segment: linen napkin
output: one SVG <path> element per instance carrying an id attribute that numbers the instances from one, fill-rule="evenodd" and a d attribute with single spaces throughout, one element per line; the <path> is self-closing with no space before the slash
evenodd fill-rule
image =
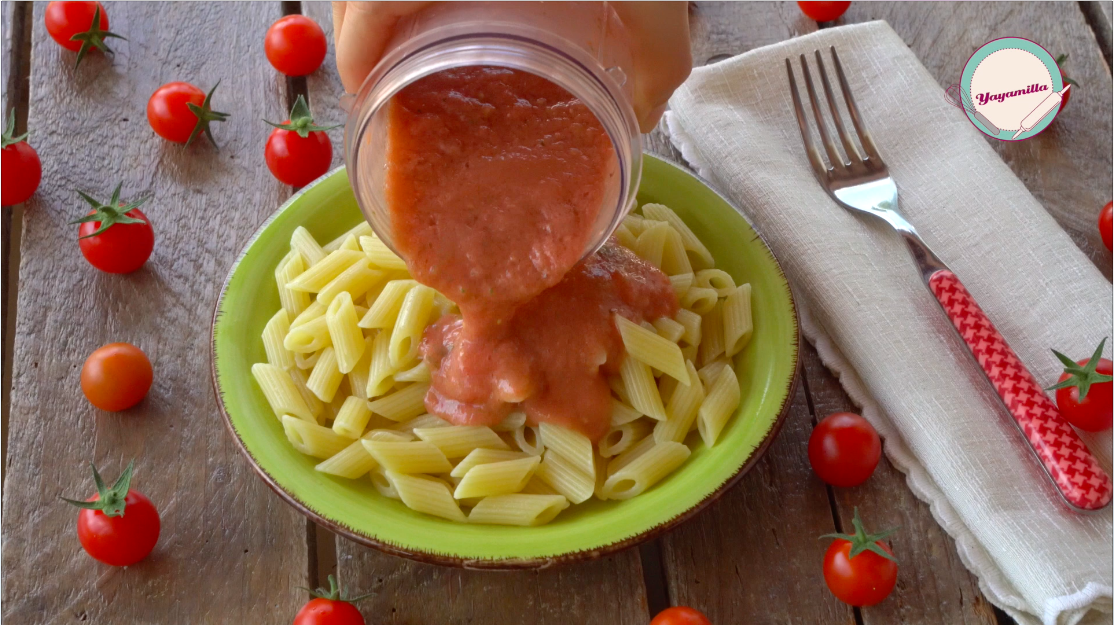
<path id="1" fill-rule="evenodd" d="M 879 222 L 848 213 L 825 195 L 809 169 L 790 98 L 784 59 L 792 58 L 804 93 L 797 55 L 822 49 L 829 72 L 833 71 L 827 47 L 836 46 L 862 115 L 900 190 L 900 209 L 965 284 L 1042 386 L 1054 384 L 1061 370 L 1050 347 L 1082 359 L 1112 330 L 1111 286 L 1028 191 L 972 125 L 945 101 L 943 91 L 901 39 L 883 21 L 819 31 L 695 70 L 671 100 L 667 123 L 672 140 L 687 160 L 737 202 L 768 243 L 791 280 L 800 306 L 803 332 L 883 437 L 886 453 L 955 541 L 964 564 L 977 575 L 983 593 L 1022 624 L 1057 625 L 1110 621 L 1113 553 L 1111 509 L 1090 517 L 1069 512 L 1061 502 L 991 388 L 922 281 L 899 236 Z M 1111 434 L 1083 435 L 1107 472 L 1111 469 Z"/>

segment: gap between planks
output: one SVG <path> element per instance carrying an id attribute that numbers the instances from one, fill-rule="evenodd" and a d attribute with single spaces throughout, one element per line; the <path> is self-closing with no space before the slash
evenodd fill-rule
<path id="1" fill-rule="evenodd" d="M 1 218 L 0 233 L 3 262 L 0 290 L 0 302 L 3 332 L 2 347 L 2 378 L 3 390 L 0 402 L 0 456 L 4 459 L 0 464 L 0 485 L 6 477 L 8 428 L 12 382 L 12 368 L 19 275 L 21 236 L 23 223 L 23 204 L 5 208 Z M 16 108 L 16 136 L 26 132 L 29 103 L 30 54 L 31 40 L 31 2 L 15 2 L 10 4 L 11 18 L 10 30 L 11 48 L 6 51 L 10 63 L 6 78 L 3 118 L 5 124 L 12 106 Z"/>

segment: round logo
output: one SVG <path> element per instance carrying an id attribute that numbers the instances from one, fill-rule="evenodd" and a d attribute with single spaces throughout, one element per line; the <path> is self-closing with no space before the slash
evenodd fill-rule
<path id="1" fill-rule="evenodd" d="M 1000 140 L 1024 140 L 1041 132 L 1050 124 L 1058 113 L 1065 86 L 1060 70 L 1054 59 L 1044 48 L 1027 39 L 1011 37 L 994 40 L 980 47 L 968 61 L 963 72 L 960 85 L 963 110 L 972 123 L 985 134 Z"/>

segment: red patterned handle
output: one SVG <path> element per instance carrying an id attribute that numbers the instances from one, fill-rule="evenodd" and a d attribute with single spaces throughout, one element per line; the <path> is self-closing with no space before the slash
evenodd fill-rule
<path id="1" fill-rule="evenodd" d="M 951 271 L 942 270 L 930 275 L 929 287 L 963 339 L 1008 409 L 1060 492 L 1070 505 L 1084 511 L 1098 510 L 1109 504 L 1112 497 L 1111 480 L 1074 430 L 1059 413 L 1055 406 L 959 280 Z"/>

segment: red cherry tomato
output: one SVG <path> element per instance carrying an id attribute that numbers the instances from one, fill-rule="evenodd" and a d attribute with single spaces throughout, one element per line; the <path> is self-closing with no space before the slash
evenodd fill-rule
<path id="1" fill-rule="evenodd" d="M 818 22 L 827 22 L 836 20 L 845 13 L 851 3 L 849 0 L 844 1 L 798 1 L 798 5 L 804 14 L 811 19 Z"/>
<path id="2" fill-rule="evenodd" d="M 835 538 L 825 553 L 823 564 L 823 573 L 826 584 L 832 593 L 843 602 L 856 607 L 875 605 L 887 597 L 895 586 L 898 567 L 891 548 L 880 540 L 892 534 L 896 530 L 889 530 L 876 534 L 867 534 L 856 508 L 853 521 L 854 534 L 830 534 L 821 538 Z"/>
<path id="3" fill-rule="evenodd" d="M 1056 57 L 1055 61 L 1061 71 L 1063 84 L 1067 87 L 1069 85 L 1072 87 L 1062 92 L 1060 107 L 1060 111 L 1063 111 L 1074 92 L 1079 89 L 1079 84 L 1067 76 L 1063 69 L 1064 64 L 1068 58 L 1068 54 L 1061 54 Z"/>
<path id="4" fill-rule="evenodd" d="M 1110 359 L 1100 358 L 1105 342 L 1104 338 L 1091 358 L 1081 360 L 1074 362 L 1059 352 L 1054 352 L 1065 366 L 1065 370 L 1054 387 L 1056 391 L 1056 401 L 1060 412 L 1070 424 L 1084 431 L 1095 432 L 1107 430 L 1114 424 L 1114 411 L 1112 411 L 1112 395 L 1114 367 Z"/>
<path id="5" fill-rule="evenodd" d="M 325 131 L 330 128 L 315 126 L 303 97 L 299 96 L 291 112 L 290 119 L 275 126 L 266 144 L 265 151 L 265 160 L 272 174 L 281 182 L 296 187 L 304 186 L 327 172 L 332 161 L 332 144 Z"/>
<path id="6" fill-rule="evenodd" d="M 711 625 L 710 620 L 702 613 L 692 608 L 679 606 L 669 608 L 661 612 L 653 618 L 650 625 Z"/>
<path id="7" fill-rule="evenodd" d="M 2 137 L 2 149 L 0 149 L 0 167 L 4 171 L 3 184 L 0 188 L 0 204 L 8 206 L 22 203 L 32 196 L 40 183 L 42 171 L 41 162 L 35 150 L 25 141 L 27 134 L 13 138 L 15 122 L 15 109 L 13 108 L 9 115 Z"/>
<path id="8" fill-rule="evenodd" d="M 82 47 L 82 41 L 70 39 L 75 35 L 88 32 L 93 25 L 94 14 L 100 8 L 100 15 L 98 29 L 106 32 L 109 28 L 109 22 L 107 14 L 100 2 L 84 1 L 54 1 L 47 4 L 44 14 L 45 25 L 48 33 L 59 45 L 68 50 L 77 51 Z"/>
<path id="9" fill-rule="evenodd" d="M 306 603 L 296 616 L 293 625 L 365 625 L 365 620 L 353 603 L 361 598 L 346 599 L 337 586 L 334 576 L 329 575 L 328 579 L 330 586 L 328 590 L 321 588 L 311 593 L 314 597 Z"/>
<path id="10" fill-rule="evenodd" d="M 148 198 L 125 204 L 119 202 L 120 185 L 108 203 L 101 203 L 86 194 L 79 192 L 93 208 L 86 216 L 72 223 L 81 223 L 78 242 L 82 253 L 89 263 L 102 271 L 121 274 L 133 272 L 143 265 L 152 253 L 154 242 L 153 230 L 147 216 L 137 208 Z"/>
<path id="11" fill-rule="evenodd" d="M 1112 233 L 1114 218 L 1111 211 L 1114 210 L 1114 202 L 1108 202 L 1103 208 L 1100 213 L 1098 224 L 1099 231 L 1104 245 L 1109 250 L 1114 250 L 1114 233 Z"/>
<path id="12" fill-rule="evenodd" d="M 823 419 L 813 430 L 808 445 L 808 453 L 811 466 L 820 479 L 833 486 L 850 487 L 861 484 L 871 476 L 879 461 L 881 454 L 881 444 L 879 436 L 872 426 L 861 416 L 851 413 L 835 413 Z"/>
<path id="13" fill-rule="evenodd" d="M 154 504 L 142 494 L 129 488 L 133 464 L 130 465 L 111 488 L 98 488 L 99 492 L 83 502 L 71 500 L 65 501 L 83 508 L 78 516 L 77 533 L 81 545 L 90 556 L 106 564 L 114 566 L 129 566 L 145 558 L 154 549 L 160 533 L 160 519 Z M 94 466 L 94 475 L 101 482 Z"/>
<path id="14" fill-rule="evenodd" d="M 209 124 L 213 121 L 225 121 L 230 115 L 211 110 L 211 99 L 216 86 L 207 94 L 194 85 L 183 82 L 172 82 L 159 87 L 151 96 L 147 105 L 147 117 L 150 125 L 156 134 L 171 142 L 189 144 L 202 132 L 214 143 Z M 196 112 L 190 108 L 191 103 L 201 110 Z"/>
<path id="15" fill-rule="evenodd" d="M 125 410 L 139 403 L 147 395 L 153 380 L 153 370 L 150 362 L 142 350 L 128 343 L 111 343 L 96 350 L 86 359 L 81 372 L 81 385 L 83 393 L 94 406 L 103 410 L 113 412 Z"/>
<path id="16" fill-rule="evenodd" d="M 269 61 L 276 70 L 288 76 L 302 76 L 310 74 L 319 68 L 325 58 L 327 51 L 326 37 L 321 27 L 313 20 L 302 15 L 291 15 L 279 19 L 268 29 L 265 40 L 265 52 Z"/>

